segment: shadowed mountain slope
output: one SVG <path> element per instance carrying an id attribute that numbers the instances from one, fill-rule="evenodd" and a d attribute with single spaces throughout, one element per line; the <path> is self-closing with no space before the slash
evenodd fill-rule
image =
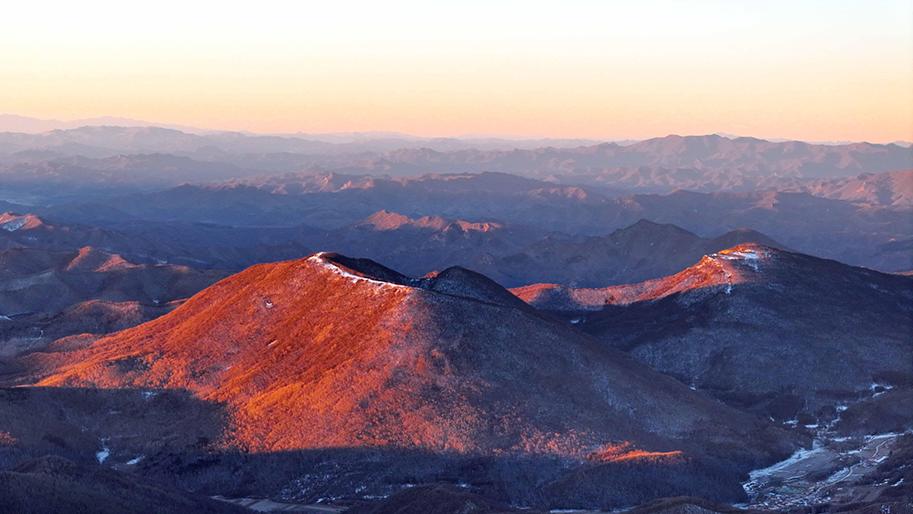
<path id="1" fill-rule="evenodd" d="M 898 387 L 910 385 L 913 375 L 913 279 L 850 266 L 827 260 L 758 245 L 740 245 L 702 258 L 699 263 L 675 275 L 631 285 L 589 289 L 577 289 L 543 285 L 517 289 L 514 293 L 539 308 L 562 311 L 582 329 L 629 353 L 637 359 L 694 386 L 747 405 L 790 400 L 795 407 L 785 409 L 786 416 L 802 410 L 816 415 L 818 408 L 869 395 L 876 384 Z"/>

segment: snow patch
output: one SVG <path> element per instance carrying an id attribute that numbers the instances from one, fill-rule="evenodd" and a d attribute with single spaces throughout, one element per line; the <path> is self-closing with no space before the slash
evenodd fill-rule
<path id="1" fill-rule="evenodd" d="M 884 439 L 896 437 L 903 435 L 906 432 L 891 432 L 889 433 L 880 434 L 874 435 L 866 435 L 864 438 L 865 441 L 879 440 Z"/>
<path id="2" fill-rule="evenodd" d="M 24 215 L 20 217 L 16 217 L 9 221 L 0 224 L 0 228 L 9 232 L 13 232 L 18 230 L 22 228 L 26 224 L 28 220 Z"/>
<path id="3" fill-rule="evenodd" d="M 760 256 L 754 250 L 738 250 L 736 251 L 729 252 L 722 254 L 714 254 L 714 256 L 718 256 L 725 260 L 734 261 L 738 261 L 752 268 L 756 273 L 761 269 L 759 268 Z"/>
<path id="4" fill-rule="evenodd" d="M 140 455 L 126 462 L 127 465 L 136 465 L 144 459 L 145 457 L 144 455 Z"/>
<path id="5" fill-rule="evenodd" d="M 770 476 L 779 471 L 798 462 L 809 458 L 824 451 L 824 448 L 819 441 L 815 440 L 811 449 L 799 449 L 788 458 L 772 465 L 766 468 L 750 471 L 749 476 L 750 480 L 742 485 L 747 489 L 751 485 L 755 484 L 761 479 Z"/>
<path id="6" fill-rule="evenodd" d="M 95 454 L 96 459 L 99 464 L 103 464 L 107 460 L 111 453 L 107 445 L 107 440 L 102 438 L 101 443 L 102 448 Z"/>
<path id="7" fill-rule="evenodd" d="M 889 384 L 884 384 L 873 382 L 869 388 L 872 393 L 873 398 L 880 396 L 889 390 L 893 389 L 893 386 Z"/>

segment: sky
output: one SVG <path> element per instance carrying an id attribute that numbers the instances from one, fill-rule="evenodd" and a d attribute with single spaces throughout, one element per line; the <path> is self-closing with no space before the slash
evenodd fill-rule
<path id="1" fill-rule="evenodd" d="M 207 128 L 277 133 L 307 132 L 393 131 L 428 136 L 488 135 L 633 139 L 665 135 L 721 133 L 819 141 L 863 140 L 877 142 L 913 139 L 913 2 L 908 0 L 824 1 L 667 0 L 613 1 L 566 0 L 549 2 L 493 0 L 431 1 L 256 1 L 159 0 L 155 2 L 14 0 L 4 5 L 0 31 L 0 112 L 52 119 L 117 116 Z"/>

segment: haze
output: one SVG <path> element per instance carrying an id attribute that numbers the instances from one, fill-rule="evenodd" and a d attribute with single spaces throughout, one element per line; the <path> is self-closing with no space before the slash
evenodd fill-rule
<path id="1" fill-rule="evenodd" d="M 274 132 L 400 131 L 426 136 L 490 134 L 533 137 L 642 138 L 667 134 L 723 133 L 820 141 L 848 140 L 882 142 L 911 139 L 913 128 L 913 4 L 905 1 L 854 2 L 850 5 L 819 1 L 792 2 L 654 1 L 636 3 L 571 1 L 550 6 L 540 2 L 476 1 L 432 5 L 422 2 L 263 2 L 247 7 L 216 2 L 158 2 L 144 11 L 120 2 L 95 1 L 78 3 L 37 1 L 6 6 L 0 25 L 0 111 L 44 118 L 70 119 L 107 115 L 220 129 Z"/>

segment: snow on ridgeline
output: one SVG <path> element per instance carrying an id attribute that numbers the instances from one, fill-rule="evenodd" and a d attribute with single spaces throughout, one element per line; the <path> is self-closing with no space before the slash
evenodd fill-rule
<path id="1" fill-rule="evenodd" d="M 738 262 L 748 266 L 756 272 L 760 271 L 759 262 L 764 258 L 769 257 L 768 253 L 750 246 L 738 246 L 734 248 L 709 255 L 709 257 L 715 259 L 720 258 L 724 260 Z"/>
<path id="2" fill-rule="evenodd" d="M 406 289 L 413 289 L 412 286 L 374 279 L 359 275 L 354 274 L 340 267 L 326 258 L 325 256 L 327 252 L 318 252 L 307 259 L 308 261 L 316 264 L 322 268 L 348 280 L 354 284 L 362 282 L 385 288 Z"/>

